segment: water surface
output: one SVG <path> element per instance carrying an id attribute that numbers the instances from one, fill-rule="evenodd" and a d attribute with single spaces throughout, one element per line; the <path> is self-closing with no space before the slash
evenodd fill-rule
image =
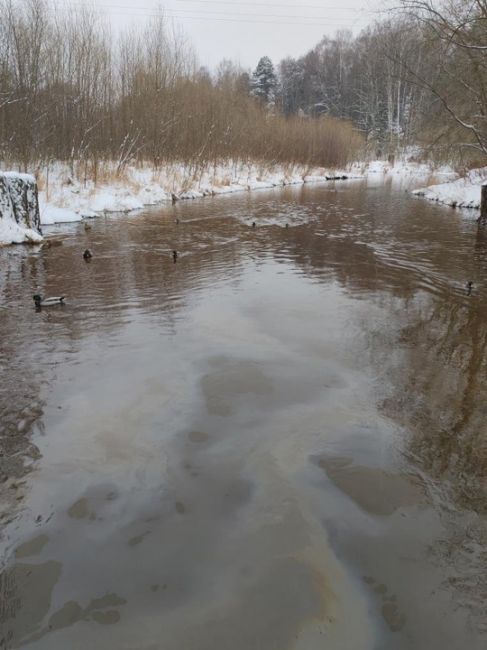
<path id="1" fill-rule="evenodd" d="M 222 197 L 94 220 L 88 232 L 79 224 L 51 228 L 51 248 L 12 248 L 0 250 L 0 381 L 2 568 L 0 583 L 0 648 L 127 650 L 283 650 L 287 648 L 360 650 L 484 648 L 487 640 L 485 560 L 486 392 L 485 346 L 487 334 L 487 233 L 477 229 L 473 216 L 412 198 L 400 187 L 370 181 L 319 185 Z M 67 295 L 66 307 L 34 311 L 32 293 Z M 95 255 L 89 264 L 81 256 L 87 246 Z M 466 296 L 465 281 L 474 281 L 473 295 Z"/>

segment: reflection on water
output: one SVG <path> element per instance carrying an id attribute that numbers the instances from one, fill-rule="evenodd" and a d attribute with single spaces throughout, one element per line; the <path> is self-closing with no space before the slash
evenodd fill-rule
<path id="1" fill-rule="evenodd" d="M 400 188 L 353 182 L 224 197 L 94 221 L 91 231 L 76 225 L 51 228 L 58 244 L 47 249 L 15 248 L 0 250 L 0 488 L 4 559 L 0 588 L 0 648 L 191 649 L 312 648 L 383 649 L 484 647 L 483 619 L 487 453 L 484 422 L 486 397 L 487 236 L 467 215 L 412 199 Z M 31 299 L 34 293 L 68 296 L 66 306 L 35 312 Z M 87 246 L 94 254 L 89 264 L 81 256 Z M 471 297 L 465 290 L 467 279 L 475 283 Z"/>
<path id="2" fill-rule="evenodd" d="M 487 440 L 483 423 L 486 415 L 487 382 L 486 365 L 487 324 L 485 306 L 478 294 L 467 304 L 458 303 L 418 302 L 407 306 L 407 323 L 404 314 L 395 314 L 401 325 L 396 335 L 403 359 L 394 367 L 389 368 L 390 393 L 384 401 L 385 410 L 394 417 L 400 418 L 411 429 L 410 450 L 416 460 L 436 476 L 447 478 L 454 484 L 457 499 L 480 512 L 485 512 L 487 507 Z"/>

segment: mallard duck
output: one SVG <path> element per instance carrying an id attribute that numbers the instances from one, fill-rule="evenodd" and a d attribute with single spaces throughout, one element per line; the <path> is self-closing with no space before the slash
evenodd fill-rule
<path id="1" fill-rule="evenodd" d="M 36 293 L 33 297 L 36 307 L 40 308 L 41 307 L 45 307 L 57 305 L 63 305 L 65 300 L 65 296 L 56 297 L 42 298 L 42 296 Z"/>

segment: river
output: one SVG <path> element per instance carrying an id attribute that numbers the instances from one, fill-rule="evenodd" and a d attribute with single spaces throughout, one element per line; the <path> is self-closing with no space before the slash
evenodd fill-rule
<path id="1" fill-rule="evenodd" d="M 0 249 L 0 514 L 1 518 L 0 647 L 42 650 L 461 650 L 487 647 L 486 434 L 487 232 L 477 228 L 473 215 L 413 198 L 401 184 L 371 179 L 224 196 L 92 220 L 88 231 L 80 223 L 50 228 L 50 247 Z M 31 295 L 66 295 L 66 306 L 35 310 Z M 94 253 L 90 263 L 81 258 L 86 247 Z M 471 296 L 464 289 L 468 279 L 474 282 Z"/>

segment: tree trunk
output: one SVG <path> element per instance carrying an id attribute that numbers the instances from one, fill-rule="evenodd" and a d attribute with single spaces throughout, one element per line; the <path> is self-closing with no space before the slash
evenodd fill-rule
<path id="1" fill-rule="evenodd" d="M 486 224 L 487 220 L 487 183 L 484 183 L 481 187 L 481 192 L 480 215 L 480 221 Z"/>

